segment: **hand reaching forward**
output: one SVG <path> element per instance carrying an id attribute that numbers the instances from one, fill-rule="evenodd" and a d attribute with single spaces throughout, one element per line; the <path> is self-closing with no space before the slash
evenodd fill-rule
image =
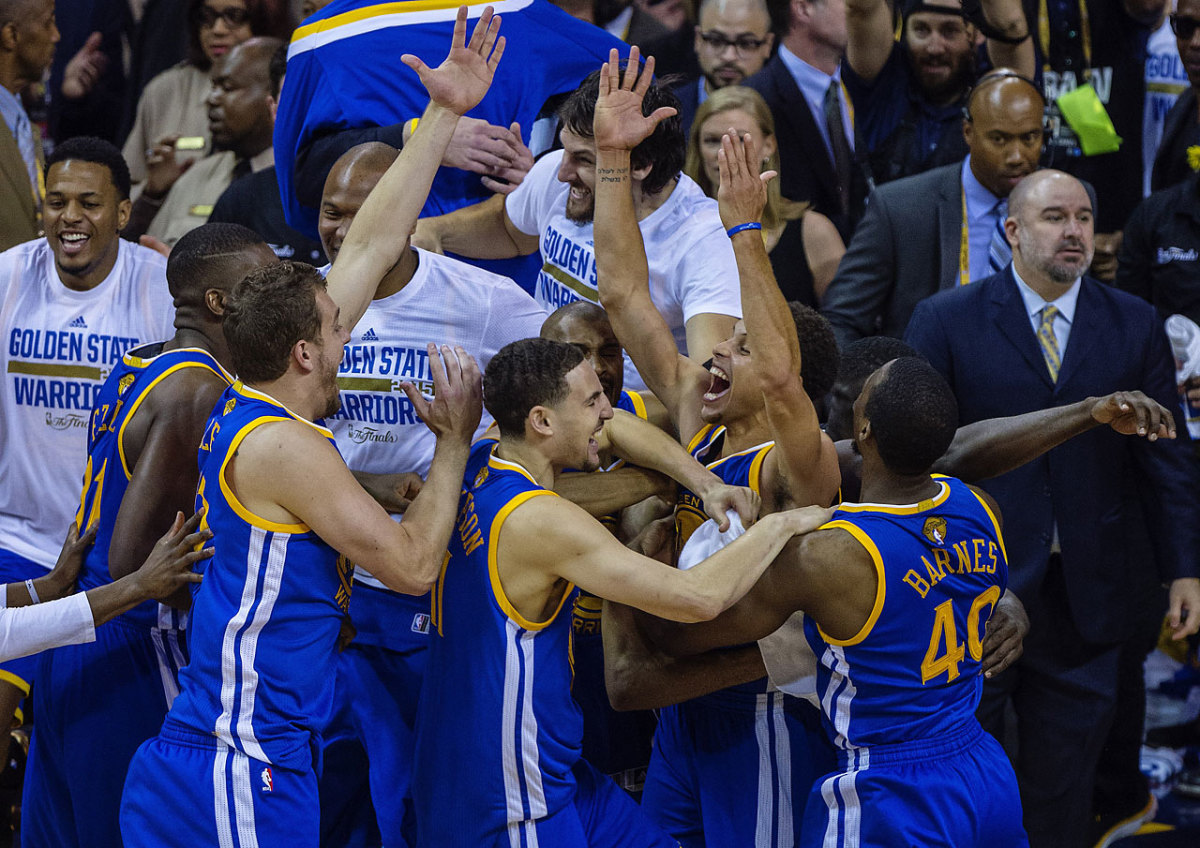
<path id="1" fill-rule="evenodd" d="M 760 222 L 767 200 L 767 183 L 777 175 L 773 170 L 759 174 L 760 155 L 758 142 L 749 133 L 742 137 L 732 129 L 723 136 L 721 149 L 718 153 L 718 163 L 720 182 L 717 196 L 721 221 L 727 229 L 745 223 Z"/>
<path id="2" fill-rule="evenodd" d="M 1108 424 L 1113 430 L 1124 435 L 1139 435 L 1153 442 L 1159 438 L 1176 438 L 1174 417 L 1171 412 L 1139 391 L 1114 392 L 1097 400 L 1092 410 L 1092 418 L 1101 424 Z"/>
<path id="3" fill-rule="evenodd" d="M 431 69 L 419 58 L 411 54 L 403 54 L 401 61 L 416 72 L 430 96 L 432 102 L 460 116 L 476 106 L 486 94 L 505 48 L 505 39 L 498 36 L 501 18 L 493 15 L 491 6 L 485 7 L 468 43 L 465 36 L 468 11 L 466 5 L 458 9 L 450 51 L 445 60 L 436 68 Z"/>
<path id="4" fill-rule="evenodd" d="M 434 396 L 432 401 L 426 400 L 412 383 L 402 383 L 401 388 L 412 403 L 417 414 L 429 429 L 440 438 L 444 436 L 460 440 L 468 445 L 481 419 L 482 405 L 482 384 L 480 372 L 475 360 L 460 346 L 442 345 L 440 355 L 437 346 L 431 343 L 428 347 L 429 362 L 433 380 Z"/>
<path id="5" fill-rule="evenodd" d="M 636 45 L 631 49 L 625 72 L 621 79 L 618 49 L 611 49 L 609 59 L 600 69 L 599 92 L 593 119 L 593 134 L 597 150 L 632 150 L 652 134 L 659 123 L 677 113 L 673 107 L 659 107 L 650 116 L 643 115 L 643 101 L 653 79 L 654 57 L 647 57 L 644 67 L 639 65 L 640 55 Z"/>

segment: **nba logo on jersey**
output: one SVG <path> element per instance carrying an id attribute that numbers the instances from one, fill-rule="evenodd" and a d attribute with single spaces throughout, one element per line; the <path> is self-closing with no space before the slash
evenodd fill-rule
<path id="1" fill-rule="evenodd" d="M 414 615 L 411 627 L 412 632 L 426 634 L 429 632 L 429 628 L 430 616 L 426 614 L 421 613 Z"/>
<path id="2" fill-rule="evenodd" d="M 940 545 L 944 545 L 947 531 L 947 521 L 942 517 L 934 516 L 927 519 L 924 524 L 923 533 L 925 537 L 935 544 Z"/>
<path id="3" fill-rule="evenodd" d="M 273 778 L 271 770 L 268 766 L 261 771 L 262 791 L 269 792 L 273 792 Z"/>

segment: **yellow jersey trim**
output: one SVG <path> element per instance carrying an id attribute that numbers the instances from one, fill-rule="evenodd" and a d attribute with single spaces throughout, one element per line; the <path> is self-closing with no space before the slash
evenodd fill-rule
<path id="1" fill-rule="evenodd" d="M 506 596 L 499 577 L 497 552 L 499 535 L 506 518 L 519 506 L 538 496 L 556 496 L 554 492 L 544 489 L 539 489 L 520 493 L 512 498 L 498 511 L 491 524 L 488 545 L 488 572 L 493 594 L 498 604 L 507 616 L 525 630 L 535 631 L 543 629 L 553 623 L 574 588 L 574 584 L 569 582 L 561 597 L 558 606 L 547 620 L 540 622 L 534 622 L 527 619 L 518 612 Z"/>
<path id="2" fill-rule="evenodd" d="M 839 511 L 852 512 L 879 512 L 900 515 L 912 515 L 935 508 L 945 502 L 950 492 L 950 486 L 938 479 L 941 490 L 932 498 L 913 504 L 902 505 L 869 503 L 843 504 L 838 506 Z"/>
<path id="3" fill-rule="evenodd" d="M 23 695 L 27 697 L 30 692 L 30 684 L 22 678 L 11 672 L 6 670 L 0 669 L 0 680 L 8 683 L 22 691 Z"/>
<path id="4" fill-rule="evenodd" d="M 117 437 L 117 447 L 123 471 L 126 477 L 127 481 L 132 479 L 132 473 L 128 463 L 123 441 L 125 429 L 153 388 L 167 377 L 185 368 L 194 367 L 203 368 L 231 383 L 231 378 L 226 373 L 215 371 L 208 363 L 189 361 L 185 361 L 172 366 L 157 377 L 142 391 L 134 402 L 118 430 Z M 153 360 L 140 360 L 145 364 Z"/>
<path id="5" fill-rule="evenodd" d="M 824 525 L 819 529 L 841 529 L 851 534 L 871 556 L 875 566 L 877 575 L 877 586 L 875 599 L 872 610 L 863 626 L 857 634 L 848 640 L 839 640 L 828 635 L 818 626 L 818 630 L 822 638 L 830 644 L 838 646 L 852 646 L 861 643 L 871 632 L 882 611 L 886 594 L 886 577 L 883 560 L 879 550 L 873 540 L 860 528 L 852 523 L 840 520 L 835 520 Z"/>
<path id="6" fill-rule="evenodd" d="M 294 32 L 292 38 L 293 42 L 316 33 L 386 15 L 456 9 L 460 6 L 476 7 L 490 5 L 501 6 L 497 13 L 501 13 L 504 7 L 501 3 L 469 2 L 460 2 L 460 0 L 406 0 L 406 2 L 383 3 L 334 16 L 299 28 Z"/>
<path id="7" fill-rule="evenodd" d="M 710 424 L 706 424 L 696 433 L 688 443 L 686 448 L 689 454 L 693 453 L 698 448 L 704 443 L 706 438 L 709 443 L 713 440 L 724 430 L 723 426 Z"/>
<path id="8" fill-rule="evenodd" d="M 540 485 L 528 471 L 518 463 L 496 457 L 494 451 L 489 455 L 488 466 L 494 469 L 512 471 L 520 474 L 530 482 L 536 485 Z"/>
<path id="9" fill-rule="evenodd" d="M 330 430 L 294 412 L 281 402 L 266 393 L 256 390 L 245 384 L 240 380 L 235 380 L 232 384 L 232 389 L 237 393 L 252 399 L 257 399 L 277 407 L 293 419 L 312 428 L 325 437 L 332 440 L 334 436 Z"/>
<path id="10" fill-rule="evenodd" d="M 220 489 L 228 504 L 241 519 L 251 525 L 271 532 L 297 534 L 309 532 L 310 528 L 304 523 L 290 524 L 275 522 L 255 514 L 242 504 L 228 484 L 226 477 L 227 466 L 234 457 L 241 442 L 255 429 L 264 424 L 290 421 L 294 419 L 282 416 L 274 417 L 263 416 L 250 421 L 237 432 L 232 440 L 220 467 L 218 476 Z"/>
<path id="11" fill-rule="evenodd" d="M 634 414 L 638 417 L 644 420 L 648 420 L 648 414 L 645 402 L 639 392 L 622 389 L 623 396 L 627 397 L 634 409 Z"/>
<path id="12" fill-rule="evenodd" d="M 996 533 L 996 537 L 1003 555 L 1007 564 L 1007 554 L 999 521 L 986 500 L 982 496 L 969 486 L 967 488 L 971 493 L 979 502 L 988 516 Z"/>

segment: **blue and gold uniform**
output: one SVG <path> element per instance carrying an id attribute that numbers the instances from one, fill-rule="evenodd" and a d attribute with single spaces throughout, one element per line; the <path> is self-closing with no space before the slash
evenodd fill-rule
<path id="1" fill-rule="evenodd" d="M 187 660 L 183 632 L 187 615 L 149 600 L 96 630 L 96 642 L 59 648 L 39 656 L 34 702 L 37 719 L 26 775 L 21 827 L 31 845 L 120 845 L 118 813 L 127 767 L 138 746 L 156 734 L 178 690 L 178 671 Z M 102 385 L 89 421 L 88 454 L 77 524 L 82 529 L 97 526 L 97 539 L 86 555 L 78 580 L 80 592 L 111 583 L 108 557 L 118 513 L 133 471 L 125 443 L 126 428 L 153 389 L 165 379 L 187 368 L 202 368 L 230 383 L 232 379 L 208 352 L 196 348 L 162 352 L 162 342 L 127 352 Z"/>
<path id="2" fill-rule="evenodd" d="M 818 687 L 826 728 L 839 751 L 839 768 L 814 785 L 805 816 L 804 846 L 877 846 L 908 845 L 995 848 L 1026 845 L 1015 775 L 1000 745 L 981 728 L 974 715 L 982 688 L 981 664 L 986 623 L 1007 585 L 1007 563 L 998 523 L 981 498 L 960 480 L 935 476 L 940 491 L 931 499 L 914 505 L 843 504 L 825 527 L 846 530 L 869 552 L 877 571 L 878 584 L 872 613 L 857 636 L 845 641 L 828 638 L 811 618 L 805 618 L 805 634 L 818 659 Z"/>
<path id="3" fill-rule="evenodd" d="M 497 545 L 507 517 L 533 498 L 556 496 L 539 485 L 523 467 L 494 456 L 494 443 L 482 440 L 473 448 L 446 563 L 433 592 L 433 641 L 418 714 L 414 791 L 419 844 L 446 848 L 632 846 L 668 846 L 674 844 L 645 823 L 634 803 L 617 786 L 581 759 L 582 713 L 571 696 L 571 617 L 566 613 L 577 592 L 572 584 L 565 584 L 553 612 L 543 621 L 529 621 L 512 606 L 500 582 Z"/>
<path id="4" fill-rule="evenodd" d="M 819 711 L 808 702 L 773 689 L 766 678 L 715 692 L 661 710 L 642 804 L 653 820 L 680 840 L 684 848 L 723 845 L 742 845 L 757 848 L 791 848 L 802 823 L 803 808 L 792 800 L 832 767 L 835 756 L 821 730 Z M 759 494 L 761 468 L 775 442 L 768 442 L 718 459 L 725 436 L 725 428 L 707 425 L 688 444 L 689 453 L 729 485 L 749 487 Z M 677 550 L 681 550 L 689 537 L 708 518 L 699 497 L 683 489 L 675 512 Z"/>
<path id="5" fill-rule="evenodd" d="M 315 429 L 333 445 L 330 431 L 291 412 L 276 400 L 238 382 L 225 391 L 207 425 L 199 453 L 201 473 L 196 501 L 214 535 L 215 556 L 204 566 L 204 579 L 195 593 L 189 637 L 191 660 L 181 673 L 181 689 L 158 737 L 141 746 L 131 766 L 120 813 L 126 847 L 168 845 L 316 845 L 319 819 L 314 753 L 332 707 L 336 640 L 350 597 L 350 564 L 304 524 L 282 524 L 257 516 L 238 500 L 225 475 L 243 440 L 259 426 L 293 420 Z"/>

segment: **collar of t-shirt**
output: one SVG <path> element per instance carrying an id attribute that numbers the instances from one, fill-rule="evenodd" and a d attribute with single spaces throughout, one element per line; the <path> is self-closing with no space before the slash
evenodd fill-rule
<path id="1" fill-rule="evenodd" d="M 844 92 L 841 88 L 840 65 L 833 75 L 826 74 L 798 57 L 782 44 L 779 49 L 779 57 L 797 85 L 810 109 L 817 127 L 832 157 L 832 149 L 824 116 L 824 97 L 831 83 L 839 83 L 844 131 L 852 151 L 854 147 L 854 133 L 851 118 L 851 111 Z"/>
<path id="2" fill-rule="evenodd" d="M 1035 336 L 1041 323 L 1041 312 L 1044 307 L 1052 303 L 1058 310 L 1054 323 L 1055 336 L 1060 353 L 1065 353 L 1077 303 L 1081 283 L 1078 278 L 1066 292 L 1053 301 L 1046 301 L 1023 281 L 1014 264 L 1012 272 L 1022 299 Z"/>
<path id="3" fill-rule="evenodd" d="M 966 202 L 970 264 L 969 271 L 971 280 L 982 279 L 990 274 L 989 265 L 989 250 L 996 223 L 995 217 L 998 204 L 1002 200 L 981 184 L 970 168 L 971 158 L 969 153 L 962 165 L 961 180 L 963 194 Z"/>

